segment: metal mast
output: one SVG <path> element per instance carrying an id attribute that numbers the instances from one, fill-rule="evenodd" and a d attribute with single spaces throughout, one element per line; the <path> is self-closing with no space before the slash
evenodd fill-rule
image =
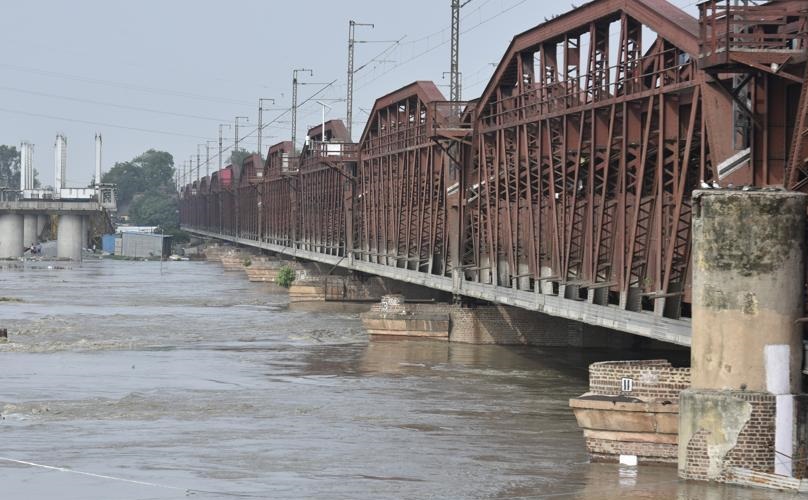
<path id="1" fill-rule="evenodd" d="M 292 124 L 291 139 L 293 147 L 293 155 L 296 151 L 296 141 L 297 119 L 297 96 L 298 78 L 297 76 L 299 72 L 309 72 L 311 77 L 313 74 L 313 70 L 303 68 L 293 69 L 293 79 L 292 110 L 291 108 L 292 116 Z"/>
<path id="2" fill-rule="evenodd" d="M 272 98 L 259 98 L 258 101 L 258 143 L 257 148 L 258 152 L 263 160 L 262 144 L 263 126 L 262 113 L 263 115 L 263 101 L 271 101 L 274 106 L 275 100 Z"/>
<path id="3" fill-rule="evenodd" d="M 210 142 L 215 142 L 207 139 L 206 144 L 206 177 L 208 177 L 208 184 L 210 181 Z"/>
<path id="4" fill-rule="evenodd" d="M 201 179 L 201 166 L 200 168 L 201 162 L 201 155 L 199 147 L 200 148 L 201 144 L 197 144 L 197 181 L 198 183 Z"/>
<path id="5" fill-rule="evenodd" d="M 450 101 L 461 101 L 460 75 L 459 68 L 459 46 L 460 24 L 460 9 L 472 0 L 467 0 L 461 4 L 461 0 L 451 0 L 451 39 L 450 62 Z"/>
<path id="6" fill-rule="evenodd" d="M 225 127 L 231 127 L 231 124 L 219 124 L 219 135 L 218 139 L 219 153 L 218 152 L 219 160 L 219 170 L 223 169 L 222 168 L 223 147 L 223 143 L 222 128 Z"/>
<path id="7" fill-rule="evenodd" d="M 234 141 L 234 148 L 233 153 L 237 153 L 238 149 L 239 137 L 238 131 L 239 125 L 239 121 L 240 119 L 244 119 L 245 121 L 249 122 L 249 118 L 245 116 L 236 116 L 235 118 Z"/>
<path id="8" fill-rule="evenodd" d="M 355 26 L 369 26 L 372 28 L 376 27 L 371 23 L 358 23 L 353 20 L 349 20 L 348 58 L 347 83 L 347 102 L 346 125 L 349 140 L 352 140 L 352 118 L 353 96 L 354 59 L 355 37 Z"/>

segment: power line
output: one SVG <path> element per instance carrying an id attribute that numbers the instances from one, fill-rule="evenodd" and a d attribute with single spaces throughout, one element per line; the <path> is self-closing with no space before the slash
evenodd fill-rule
<path id="1" fill-rule="evenodd" d="M 179 117 L 203 120 L 216 121 L 221 121 L 223 119 L 204 116 L 174 112 L 121 104 L 68 96 L 47 93 L 5 86 L 0 86 L 0 90 L 27 94 L 32 95 L 59 99 L 83 103 L 93 104 L 118 108 Z"/>
<path id="2" fill-rule="evenodd" d="M 411 57 L 393 66 L 369 80 L 365 81 L 363 85 L 360 85 L 357 89 L 365 88 L 365 87 L 390 73 L 394 70 L 440 48 L 450 41 L 446 40 Z M 529 0 L 520 0 L 509 7 L 503 9 L 497 13 L 479 22 L 464 30 L 460 31 L 460 34 L 464 34 L 469 32 L 501 16 L 519 6 L 527 2 Z"/>
<path id="3" fill-rule="evenodd" d="M 148 93 L 165 95 L 219 103 L 252 106 L 252 103 L 245 101 L 227 98 L 223 98 L 167 89 L 137 85 L 121 82 L 117 82 L 109 80 L 105 80 L 58 72 L 9 64 L 5 63 L 0 63 L 0 67 L 15 71 L 26 72 L 51 77 L 77 81 L 104 86 L 114 87 Z"/>
<path id="4" fill-rule="evenodd" d="M 68 122 L 72 122 L 93 125 L 108 127 L 141 132 L 182 137 L 198 139 L 207 139 L 206 137 L 177 132 L 158 130 L 127 126 L 103 122 L 99 122 L 59 116 L 24 111 L 5 108 L 0 107 L 0 112 L 26 116 L 58 120 Z"/>
<path id="5" fill-rule="evenodd" d="M 306 99 L 299 103 L 298 107 L 300 107 L 315 99 L 320 94 L 332 86 L 337 80 L 335 79 L 328 83 L 324 84 L 324 86 Z M 260 127 L 261 130 L 268 128 L 275 123 L 280 122 L 280 118 L 291 112 L 291 108 L 287 108 L 270 121 Z M 221 164 L 221 159 L 223 159 L 223 153 L 233 149 L 233 146 L 220 147 L 220 153 L 215 155 L 205 162 L 208 164 L 210 160 L 214 160 L 219 159 Z M 259 126 L 244 135 L 239 137 L 240 141 L 255 134 L 259 130 Z"/>

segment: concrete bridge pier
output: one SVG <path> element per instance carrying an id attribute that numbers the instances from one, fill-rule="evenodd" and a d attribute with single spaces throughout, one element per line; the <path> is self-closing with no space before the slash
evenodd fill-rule
<path id="1" fill-rule="evenodd" d="M 17 258 L 23 256 L 24 246 L 23 215 L 14 213 L 8 213 L 4 214 L 0 214 L 0 258 Z"/>
<path id="2" fill-rule="evenodd" d="M 790 479 L 798 487 L 798 478 L 805 477 L 808 467 L 805 460 L 808 410 L 801 386 L 802 357 L 804 256 L 806 196 L 799 193 L 783 192 L 711 190 L 693 192 L 693 249 L 691 387 L 681 393 L 678 445 L 678 467 L 681 478 L 784 487 Z"/>
<path id="3" fill-rule="evenodd" d="M 38 238 L 42 238 L 41 237 L 49 220 L 49 215 L 37 215 L 36 232 Z"/>
<path id="4" fill-rule="evenodd" d="M 88 233 L 90 224 L 89 223 L 89 218 L 86 216 L 81 216 L 81 245 L 83 249 L 89 248 L 89 238 Z"/>
<path id="5" fill-rule="evenodd" d="M 25 214 L 23 217 L 23 243 L 26 247 L 39 242 L 39 234 L 37 231 L 37 215 L 33 214 Z"/>
<path id="6" fill-rule="evenodd" d="M 84 216 L 76 214 L 61 214 L 59 220 L 57 239 L 57 254 L 58 258 L 80 261 L 82 257 L 82 232 Z"/>

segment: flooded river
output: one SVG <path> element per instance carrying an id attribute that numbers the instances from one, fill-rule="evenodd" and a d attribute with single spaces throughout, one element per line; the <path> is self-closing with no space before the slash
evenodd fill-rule
<path id="1" fill-rule="evenodd" d="M 0 273 L 0 295 L 9 300 L 0 301 L 0 327 L 9 329 L 10 343 L 0 344 L 0 414 L 0 499 L 171 499 L 175 498 L 404 499 L 738 499 L 793 498 L 768 492 L 679 482 L 672 467 L 629 467 L 589 463 L 567 399 L 586 391 L 588 362 L 616 357 L 610 352 L 464 345 L 425 341 L 367 341 L 356 313 L 290 310 L 284 294 L 271 293 L 264 285 L 248 283 L 241 273 L 225 273 L 218 264 L 189 262 L 153 263 L 106 260 L 75 265 L 38 263 L 9 264 Z"/>

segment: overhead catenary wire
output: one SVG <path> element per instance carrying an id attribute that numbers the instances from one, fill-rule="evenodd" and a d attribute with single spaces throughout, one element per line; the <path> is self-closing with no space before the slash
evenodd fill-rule
<path id="1" fill-rule="evenodd" d="M 338 79 L 335 79 L 330 82 L 322 84 L 323 87 L 310 96 L 299 103 L 298 108 L 306 104 L 314 99 L 323 92 L 332 86 Z M 279 122 L 281 118 L 291 112 L 291 108 L 287 108 L 274 118 L 260 127 L 260 131 L 267 128 L 271 125 Z M 239 140 L 250 137 L 259 131 L 259 127 L 255 127 L 247 133 L 239 136 Z M 233 145 L 222 148 L 222 153 L 233 150 L 234 144 Z M 210 161 L 219 160 L 219 154 L 217 153 L 210 157 Z M 202 166 L 208 166 L 208 160 L 207 160 Z M 190 172 L 193 173 L 193 167 Z"/>
<path id="2" fill-rule="evenodd" d="M 0 107 L 0 112 L 19 115 L 57 120 L 61 121 L 79 123 L 120 129 L 162 135 L 182 137 L 205 140 L 211 138 L 179 132 L 168 131 L 128 126 L 118 124 L 80 119 L 19 110 Z"/>
<path id="3" fill-rule="evenodd" d="M 357 86 L 357 90 L 364 88 L 395 70 L 430 53 L 447 44 L 450 40 L 445 40 L 432 47 L 428 48 L 401 62 L 392 66 L 379 74 L 369 79 L 364 81 L 361 85 Z M 521 5 L 529 0 L 518 0 L 516 3 L 499 11 L 499 12 L 461 31 L 461 35 L 467 33 L 499 17 Z"/>
<path id="4" fill-rule="evenodd" d="M 105 86 L 120 88 L 127 90 L 137 91 L 147 93 L 164 95 L 224 104 L 239 105 L 252 107 L 253 103 L 236 99 L 204 95 L 170 89 L 146 86 L 82 76 L 73 74 L 28 67 L 5 63 L 0 63 L 0 68 L 58 78 Z"/>
<path id="5" fill-rule="evenodd" d="M 220 122 L 225 120 L 220 118 L 167 111 L 116 103 L 99 101 L 84 98 L 60 95 L 43 92 L 0 85 L 0 90 L 11 92 L 22 93 L 30 95 L 59 99 L 76 102 L 99 105 L 117 108 L 178 117 L 212 121 Z"/>

